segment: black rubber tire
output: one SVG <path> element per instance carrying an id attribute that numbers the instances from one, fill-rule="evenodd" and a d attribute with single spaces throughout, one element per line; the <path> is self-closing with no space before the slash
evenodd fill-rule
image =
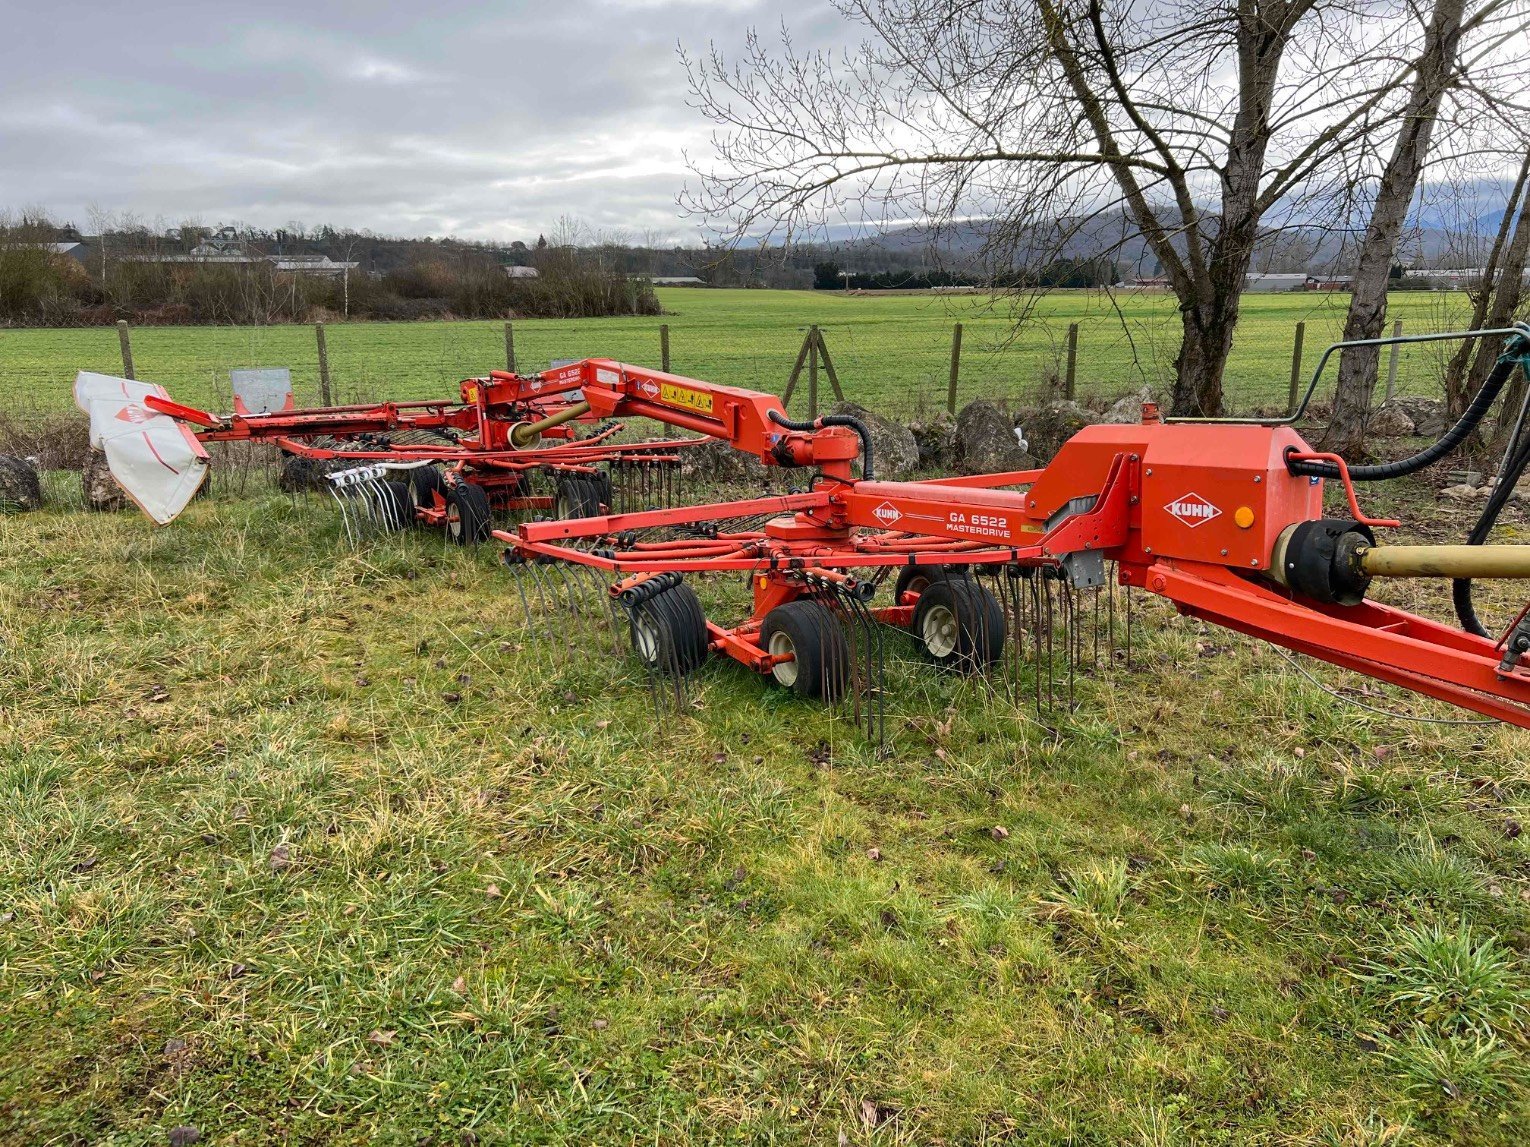
<path id="1" fill-rule="evenodd" d="M 599 477 L 579 475 L 564 475 L 558 479 L 554 510 L 554 519 L 565 520 L 597 516 L 601 514 L 603 488 Z"/>
<path id="2" fill-rule="evenodd" d="M 905 566 L 901 568 L 895 582 L 893 604 L 901 604 L 903 593 L 911 591 L 922 594 L 929 584 L 937 580 L 946 580 L 952 578 L 970 578 L 970 572 L 964 567 L 932 565 L 928 566 Z"/>
<path id="3" fill-rule="evenodd" d="M 772 668 L 771 675 L 777 683 L 807 698 L 833 702 L 842 697 L 849 689 L 852 671 L 851 651 L 843 627 L 832 611 L 817 600 L 799 599 L 777 607 L 765 616 L 760 633 L 760 647 L 770 653 L 793 652 L 795 660 Z"/>
<path id="4" fill-rule="evenodd" d="M 700 667 L 706 659 L 709 641 L 704 613 L 698 598 L 690 587 L 682 583 L 656 595 L 634 607 L 630 615 L 629 634 L 634 652 L 650 671 L 681 677 Z"/>
<path id="5" fill-rule="evenodd" d="M 418 507 L 434 507 L 434 502 L 432 495 L 438 493 L 445 497 L 446 485 L 443 473 L 433 466 L 424 466 L 408 471 L 408 483 L 414 505 Z"/>
<path id="6" fill-rule="evenodd" d="M 389 531 L 404 530 L 414 523 L 416 515 L 410 489 L 406 482 L 394 481 L 385 481 L 380 483 L 377 511 L 379 524 Z"/>
<path id="7" fill-rule="evenodd" d="M 927 655 L 935 664 L 962 672 L 978 672 L 997 662 L 1002 655 L 1005 630 L 1003 610 L 998 601 L 988 589 L 969 577 L 939 579 L 931 583 L 916 603 L 910 630 Z"/>
<path id="8" fill-rule="evenodd" d="M 488 540 L 492 524 L 490 507 L 487 495 L 483 488 L 467 482 L 459 482 L 445 490 L 446 510 L 444 529 L 446 541 L 465 546 L 478 545 Z"/>

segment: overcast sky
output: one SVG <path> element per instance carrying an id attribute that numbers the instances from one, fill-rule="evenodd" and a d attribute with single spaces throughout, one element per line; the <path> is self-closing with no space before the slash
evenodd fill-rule
<path id="1" fill-rule="evenodd" d="M 706 154 L 710 126 L 686 105 L 687 88 L 675 44 L 703 50 L 709 39 L 736 51 L 750 25 L 773 32 L 784 16 L 802 44 L 838 45 L 857 39 L 824 0 L 502 0 L 491 4 L 442 0 L 413 4 L 276 0 L 215 5 L 148 0 L 135 4 L 0 0 L 0 208 L 42 207 L 90 231 L 89 206 L 166 222 L 241 223 L 270 229 L 296 220 L 394 233 L 513 239 L 551 230 L 560 214 L 574 216 L 591 228 L 695 237 L 698 221 L 680 218 L 675 200 L 687 177 L 682 152 Z"/>

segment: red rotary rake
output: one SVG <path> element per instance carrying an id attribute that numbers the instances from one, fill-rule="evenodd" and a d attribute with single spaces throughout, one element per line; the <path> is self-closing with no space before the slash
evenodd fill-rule
<path id="1" fill-rule="evenodd" d="M 1290 425 L 1302 413 L 1277 422 L 1163 421 L 1150 403 L 1138 425 L 1098 425 L 1082 429 L 1045 468 L 916 482 L 876 481 L 869 435 L 852 417 L 791 421 L 775 396 L 706 383 L 606 360 L 590 360 L 565 369 L 595 416 L 640 416 L 726 441 L 770 465 L 814 470 L 803 492 L 706 505 L 528 523 L 493 535 L 507 542 L 506 565 L 537 580 L 549 600 L 563 599 L 553 578 L 590 570 L 624 617 L 637 656 L 654 673 L 681 677 L 717 652 L 804 695 L 830 700 L 852 693 L 877 733 L 882 713 L 881 657 L 886 626 L 907 630 L 935 664 L 976 671 L 1002 662 L 1008 634 L 1028 636 L 1042 656 L 1058 621 L 1073 656 L 1083 643 L 1074 592 L 1104 588 L 1111 569 L 1120 584 L 1168 599 L 1179 611 L 1523 727 L 1530 727 L 1530 606 L 1498 637 L 1486 634 L 1471 608 L 1470 577 L 1530 577 L 1530 548 L 1481 544 L 1530 455 L 1523 411 L 1488 513 L 1466 547 L 1378 546 L 1373 530 L 1399 524 L 1365 517 L 1354 484 L 1414 472 L 1439 460 L 1471 434 L 1516 368 L 1530 369 L 1530 326 L 1501 333 L 1508 348 L 1462 420 L 1422 454 L 1385 466 L 1350 467 L 1337 457 L 1315 453 Z M 1461 630 L 1365 599 L 1374 577 L 1455 577 Z M 729 625 L 708 618 L 686 575 L 747 574 L 753 601 L 747 615 Z M 1324 517 L 1323 481 L 1341 482 L 1350 517 Z"/>
<path id="2" fill-rule="evenodd" d="M 233 415 L 219 416 L 172 401 L 161 387 L 82 372 L 75 385 L 76 402 L 92 419 L 92 442 L 106 451 L 113 474 L 139 505 L 161 524 L 172 520 L 192 498 L 206 473 L 206 442 L 267 442 L 329 480 L 352 538 L 367 521 L 394 529 L 413 523 L 442 529 L 450 541 L 473 545 L 487 539 L 493 510 L 575 518 L 614 509 L 672 504 L 681 450 L 705 440 L 617 441 L 622 425 L 606 425 L 580 438 L 574 424 L 597 419 L 578 392 L 582 373 L 564 367 L 528 377 L 501 371 L 460 383 L 460 398 L 297 409 L 290 391 L 236 391 Z"/>

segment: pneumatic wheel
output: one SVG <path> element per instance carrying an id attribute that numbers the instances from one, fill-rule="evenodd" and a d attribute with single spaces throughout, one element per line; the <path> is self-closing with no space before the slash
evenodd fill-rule
<path id="1" fill-rule="evenodd" d="M 411 501 L 415 507 L 433 507 L 435 504 L 433 495 L 440 493 L 444 499 L 446 491 L 445 480 L 440 470 L 432 466 L 422 466 L 408 471 L 408 484 L 411 494 Z"/>
<path id="2" fill-rule="evenodd" d="M 415 516 L 414 504 L 408 483 L 397 481 L 383 481 L 380 485 L 378 516 L 381 525 L 386 529 L 395 531 L 404 529 L 413 523 Z"/>
<path id="3" fill-rule="evenodd" d="M 564 475 L 558 479 L 555 503 L 555 517 L 560 520 L 583 518 L 597 516 L 601 513 L 602 497 L 604 487 L 599 477 L 580 475 Z"/>
<path id="4" fill-rule="evenodd" d="M 832 702 L 843 696 L 848 689 L 851 677 L 851 651 L 843 628 L 833 613 L 820 601 L 801 599 L 776 607 L 766 615 L 760 633 L 760 644 L 763 650 L 774 657 L 790 655 L 790 659 L 774 664 L 770 671 L 774 681 L 802 696 Z"/>
<path id="5" fill-rule="evenodd" d="M 487 493 L 477 485 L 461 481 L 447 488 L 444 495 L 446 503 L 444 525 L 446 539 L 455 544 L 467 546 L 480 544 L 488 539 L 491 527 L 491 514 Z"/>
<path id="6" fill-rule="evenodd" d="M 989 590 L 972 579 L 961 577 L 932 581 L 916 603 L 910 629 L 928 656 L 935 664 L 962 672 L 978 672 L 998 661 L 1002 653 L 1005 627 L 1003 609 Z"/>
<path id="7" fill-rule="evenodd" d="M 970 578 L 969 571 L 964 567 L 941 565 L 928 565 L 926 566 L 905 566 L 901 568 L 895 583 L 893 604 L 901 604 L 904 592 L 912 592 L 922 595 L 930 584 L 938 580 L 948 580 L 954 578 Z"/>
<path id="8" fill-rule="evenodd" d="M 634 651 L 646 667 L 654 672 L 676 676 L 685 675 L 700 667 L 706 657 L 709 641 L 704 614 L 698 598 L 689 586 L 681 583 L 631 607 L 630 636 Z"/>

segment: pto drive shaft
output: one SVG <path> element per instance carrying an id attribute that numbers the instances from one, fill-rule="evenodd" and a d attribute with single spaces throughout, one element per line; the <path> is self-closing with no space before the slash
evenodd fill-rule
<path id="1" fill-rule="evenodd" d="M 1530 578 L 1530 546 L 1524 545 L 1365 546 L 1356 549 L 1353 560 L 1364 575 L 1379 577 L 1430 577 L 1500 579 Z"/>

